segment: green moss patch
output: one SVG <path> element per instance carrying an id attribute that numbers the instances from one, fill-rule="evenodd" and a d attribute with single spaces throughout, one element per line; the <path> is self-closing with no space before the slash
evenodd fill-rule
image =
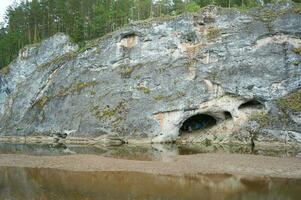
<path id="1" fill-rule="evenodd" d="M 133 72 L 135 68 L 132 66 L 127 66 L 125 67 L 121 67 L 120 72 L 119 70 L 119 75 L 120 73 L 121 77 L 126 78 L 130 78 L 132 73 Z"/>
<path id="2" fill-rule="evenodd" d="M 5 67 L 1 69 L 0 68 L 0 73 L 4 75 L 6 75 L 10 72 L 10 68 L 11 67 L 7 66 Z"/>
<path id="3" fill-rule="evenodd" d="M 151 90 L 149 88 L 145 87 L 139 87 L 138 90 L 141 91 L 145 94 L 150 94 Z"/>
<path id="4" fill-rule="evenodd" d="M 293 12 L 299 14 L 301 14 L 301 3 L 295 3 L 295 5 L 293 9 Z"/>
<path id="5" fill-rule="evenodd" d="M 280 14 L 272 10 L 266 10 L 266 11 L 262 13 L 259 17 L 259 19 L 265 22 L 271 21 L 272 20 L 278 16 Z"/>
<path id="6" fill-rule="evenodd" d="M 301 63 L 298 61 L 293 61 L 292 64 L 296 66 L 297 66 Z"/>
<path id="7" fill-rule="evenodd" d="M 161 101 L 165 99 L 166 100 L 170 102 L 173 101 L 177 100 L 182 97 L 186 96 L 186 93 L 182 91 L 178 91 L 177 90 L 176 95 L 172 95 L 168 96 L 160 95 L 154 96 L 153 99 L 157 101 Z"/>
<path id="8" fill-rule="evenodd" d="M 277 104 L 279 107 L 281 109 L 285 111 L 290 110 L 296 112 L 301 112 L 301 90 L 298 91 L 289 95 L 278 100 L 277 99 Z"/>
<path id="9" fill-rule="evenodd" d="M 92 90 L 90 92 L 91 95 L 96 95 L 96 91 Z"/>
<path id="10" fill-rule="evenodd" d="M 107 120 L 112 121 L 113 126 L 117 126 L 121 121 L 125 119 L 125 115 L 127 114 L 128 110 L 126 105 L 125 102 L 119 102 L 117 106 L 113 107 L 107 107 L 101 110 L 98 105 L 94 107 L 90 110 L 98 120 Z"/>
<path id="11" fill-rule="evenodd" d="M 259 113 L 255 113 L 250 116 L 249 120 L 251 121 L 255 121 L 259 124 L 261 128 L 264 127 L 268 127 L 266 126 L 270 125 L 271 121 L 267 113 L 265 112 L 257 112 Z"/>
<path id="12" fill-rule="evenodd" d="M 301 56 L 301 48 L 293 48 L 292 51 L 297 54 Z"/>
<path id="13" fill-rule="evenodd" d="M 268 8 L 264 8 L 259 12 L 261 13 L 254 15 L 255 14 L 251 14 L 255 19 L 260 20 L 264 22 L 268 23 L 269 27 L 270 26 L 272 25 L 270 23 L 278 17 L 280 16 L 288 13 L 291 12 L 292 9 L 288 9 L 288 8 L 282 10 L 276 11 Z"/>
<path id="14" fill-rule="evenodd" d="M 220 29 L 212 27 L 213 28 L 209 28 L 208 31 L 207 36 L 208 40 L 213 40 L 219 37 L 220 35 Z"/>
<path id="15" fill-rule="evenodd" d="M 51 66 L 52 65 L 61 65 L 59 64 L 64 63 L 71 60 L 75 58 L 77 54 L 76 52 L 69 52 L 71 53 L 67 53 L 61 56 L 59 56 L 49 62 L 46 63 L 39 66 L 38 65 L 38 70 L 40 70 L 40 71 L 47 67 Z"/>
<path id="16" fill-rule="evenodd" d="M 73 92 L 75 91 L 79 93 L 84 89 L 90 87 L 94 86 L 98 83 L 96 81 L 93 81 L 89 82 L 82 82 L 78 83 L 75 85 L 74 86 L 71 91 Z"/>
<path id="17" fill-rule="evenodd" d="M 186 95 L 186 93 L 181 91 L 177 91 L 176 94 L 178 98 L 182 97 Z"/>
<path id="18" fill-rule="evenodd" d="M 38 108 L 42 109 L 46 104 L 47 102 L 53 98 L 58 97 L 63 97 L 72 94 L 76 92 L 79 93 L 86 88 L 94 86 L 99 82 L 93 81 L 90 82 L 80 82 L 75 84 L 68 88 L 64 88 L 62 89 L 57 93 L 53 95 L 49 96 L 44 96 L 37 100 L 34 104 L 34 105 L 38 106 Z M 96 92 L 94 91 L 90 91 L 91 94 L 96 94 Z"/>
<path id="19" fill-rule="evenodd" d="M 165 97 L 163 95 L 159 95 L 154 97 L 153 96 L 154 100 L 159 101 L 163 100 Z"/>
<path id="20" fill-rule="evenodd" d="M 35 104 L 36 105 L 41 109 L 44 108 L 44 107 L 49 99 L 49 97 L 45 96 L 41 97 Z"/>
<path id="21" fill-rule="evenodd" d="M 75 93 L 75 92 L 80 93 L 85 89 L 91 87 L 92 87 L 98 84 L 98 82 L 96 81 L 91 81 L 89 82 L 79 82 L 75 84 L 70 86 L 71 87 L 67 87 L 62 89 L 56 94 L 54 96 L 60 97 L 67 96 L 67 95 Z M 96 94 L 96 91 L 92 92 L 91 91 L 91 95 L 92 93 Z"/>

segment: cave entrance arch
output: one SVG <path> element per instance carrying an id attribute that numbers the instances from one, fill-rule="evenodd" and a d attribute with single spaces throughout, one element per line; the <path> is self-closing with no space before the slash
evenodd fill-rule
<path id="1" fill-rule="evenodd" d="M 256 100 L 252 99 L 254 100 L 250 100 L 242 104 L 238 107 L 239 111 L 240 109 L 251 108 L 256 109 L 260 109 L 264 108 L 264 105 L 260 102 Z"/>
<path id="2" fill-rule="evenodd" d="M 216 125 L 217 124 L 217 120 L 212 116 L 208 114 L 196 114 L 186 119 L 183 123 L 181 127 L 179 132 L 180 135 L 184 133 L 189 133 L 193 131 L 207 129 L 212 127 Z"/>

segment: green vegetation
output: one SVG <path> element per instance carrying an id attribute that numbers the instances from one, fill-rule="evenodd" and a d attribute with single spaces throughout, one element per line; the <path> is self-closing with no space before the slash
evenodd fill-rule
<path id="1" fill-rule="evenodd" d="M 270 119 L 267 113 L 265 112 L 257 112 L 259 113 L 255 113 L 250 116 L 249 120 L 252 121 L 256 121 L 260 126 L 261 127 L 267 127 L 270 123 L 271 120 Z"/>
<path id="2" fill-rule="evenodd" d="M 8 74 L 10 70 L 9 66 L 5 66 L 7 67 L 3 67 L 2 70 L 0 67 L 0 73 L 6 75 Z"/>
<path id="3" fill-rule="evenodd" d="M 186 10 L 189 12 L 197 12 L 200 8 L 200 6 L 198 4 L 193 1 L 189 3 L 188 3 L 186 7 Z"/>
<path id="4" fill-rule="evenodd" d="M 115 107 L 106 107 L 102 110 L 98 107 L 100 106 L 96 106 L 91 109 L 91 112 L 95 115 L 97 119 L 102 120 L 114 120 L 114 123 L 118 123 L 119 122 L 123 119 L 124 119 L 124 115 L 128 112 L 127 109 L 126 104 L 123 102 L 119 102 L 117 106 Z"/>
<path id="5" fill-rule="evenodd" d="M 38 66 L 39 70 L 44 70 L 42 69 L 46 68 L 51 65 L 58 65 L 63 62 L 69 61 L 70 60 L 76 56 L 76 53 L 74 52 L 69 52 L 71 53 L 67 53 L 62 56 L 59 56 L 49 62 L 39 66 L 39 68 Z"/>
<path id="6" fill-rule="evenodd" d="M 278 13 L 272 10 L 267 10 L 264 12 L 259 16 L 258 16 L 262 21 L 267 22 L 268 22 L 277 17 L 280 13 Z"/>
<path id="7" fill-rule="evenodd" d="M 71 87 L 66 87 L 62 89 L 56 94 L 54 96 L 59 97 L 68 96 L 66 95 L 73 94 L 74 92 L 81 93 L 85 88 L 92 87 L 98 84 L 98 82 L 96 81 L 91 81 L 89 82 L 79 82 L 75 84 L 70 86 Z M 92 95 L 92 92 L 91 93 Z"/>
<path id="8" fill-rule="evenodd" d="M 301 56 L 301 48 L 295 48 L 294 47 L 293 52 Z"/>
<path id="9" fill-rule="evenodd" d="M 290 110 L 296 112 L 300 112 L 301 110 L 301 90 L 300 90 L 296 92 L 291 94 L 286 97 L 284 97 L 278 100 L 277 103 L 280 109 L 284 110 L 285 111 Z"/>
<path id="10" fill-rule="evenodd" d="M 301 14 L 301 0 L 299 4 L 298 2 L 293 10 L 296 14 L 297 13 Z"/>
<path id="11" fill-rule="evenodd" d="M 105 108 L 102 112 L 102 113 L 101 117 L 104 118 L 109 118 L 113 117 L 116 113 L 118 109 L 116 108 L 110 108 L 112 109 L 108 108 Z"/>
<path id="12" fill-rule="evenodd" d="M 37 106 L 41 109 L 44 107 L 49 99 L 47 96 L 44 96 L 40 98 L 36 103 Z"/>
<path id="13" fill-rule="evenodd" d="M 281 98 L 276 101 L 276 103 L 278 106 L 280 112 L 279 113 L 281 117 L 281 121 L 282 123 L 287 125 L 289 122 L 289 113 L 290 111 L 295 112 L 301 112 L 301 90 L 298 91 L 293 93 L 285 97 Z M 270 125 L 273 119 L 269 117 L 268 113 L 264 112 L 260 112 L 252 115 L 251 114 L 250 120 L 258 122 L 261 127 L 266 127 Z"/>
<path id="14" fill-rule="evenodd" d="M 47 102 L 52 99 L 56 97 L 62 97 L 66 96 L 75 92 L 80 93 L 83 89 L 94 86 L 99 83 L 96 81 L 91 81 L 89 82 L 79 82 L 75 84 L 68 87 L 62 89 L 57 93 L 53 95 L 47 96 L 43 96 L 34 103 L 38 108 L 43 109 Z M 96 93 L 97 92 L 93 90 L 89 92 L 91 95 L 95 95 Z"/>
<path id="15" fill-rule="evenodd" d="M 130 78 L 133 71 L 134 71 L 135 67 L 125 66 L 127 67 L 121 67 L 119 72 L 121 76 L 121 77 L 126 78 Z"/>
<path id="16" fill-rule="evenodd" d="M 181 91 L 177 91 L 176 94 L 178 98 L 182 97 L 186 95 L 186 93 Z"/>
<path id="17" fill-rule="evenodd" d="M 157 95 L 159 96 L 155 96 L 154 99 L 154 100 L 159 101 L 163 100 L 165 97 L 162 95 Z"/>
<path id="18" fill-rule="evenodd" d="M 282 120 L 285 124 L 288 124 L 289 120 L 289 112 L 291 111 L 296 112 L 300 112 L 301 110 L 301 90 L 298 91 L 293 93 L 285 97 L 281 98 L 276 101 L 276 103 L 278 106 Z"/>
<path id="19" fill-rule="evenodd" d="M 169 102 L 172 101 L 173 101 L 185 96 L 186 94 L 186 93 L 182 91 L 178 91 L 177 90 L 176 95 L 172 95 L 168 96 L 160 95 L 154 96 L 153 99 L 157 101 L 161 101 L 165 99 L 169 101 Z"/>
<path id="20" fill-rule="evenodd" d="M 89 82 L 81 82 L 76 84 L 72 91 L 75 91 L 79 93 L 85 88 L 94 86 L 98 83 L 96 81 L 93 81 Z"/>
<path id="21" fill-rule="evenodd" d="M 19 127 L 15 129 L 18 131 L 21 131 L 25 129 Z"/>
<path id="22" fill-rule="evenodd" d="M 92 90 L 90 92 L 91 95 L 96 95 L 96 91 Z"/>
<path id="23" fill-rule="evenodd" d="M 220 30 L 217 28 L 211 27 L 213 28 L 208 29 L 208 33 L 207 36 L 208 40 L 213 40 L 217 38 L 220 34 Z"/>
<path id="24" fill-rule="evenodd" d="M 138 90 L 141 91 L 145 94 L 150 94 L 151 90 L 149 88 L 143 87 L 139 87 Z"/>
<path id="25" fill-rule="evenodd" d="M 196 12 L 202 7 L 212 4 L 223 7 L 232 7 L 244 9 L 252 7 L 257 7 L 261 5 L 261 2 L 266 3 L 273 2 L 274 0 L 197 0 L 158 0 L 156 1 L 148 0 L 57 0 L 21 0 L 18 4 L 17 1 L 7 9 L 5 19 L 6 26 L 0 24 L 0 68 L 7 66 L 16 56 L 19 50 L 26 45 L 36 43 L 57 33 L 62 32 L 70 35 L 73 41 L 78 43 L 82 51 L 87 48 L 86 41 L 92 39 L 101 37 L 108 33 L 118 29 L 134 21 L 156 18 L 166 18 L 171 15 L 176 15 L 185 12 Z M 298 3 L 293 12 L 300 13 L 301 7 Z M 217 32 L 213 32 L 208 35 L 212 38 L 217 37 Z M 273 17 L 276 15 L 268 13 L 268 17 Z M 301 0 L 295 0 L 297 3 Z"/>

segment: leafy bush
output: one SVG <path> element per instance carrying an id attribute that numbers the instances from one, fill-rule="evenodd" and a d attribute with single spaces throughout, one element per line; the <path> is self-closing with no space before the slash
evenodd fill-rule
<path id="1" fill-rule="evenodd" d="M 191 12 L 197 12 L 200 8 L 200 6 L 196 3 L 193 1 L 189 3 L 186 7 L 186 11 Z"/>

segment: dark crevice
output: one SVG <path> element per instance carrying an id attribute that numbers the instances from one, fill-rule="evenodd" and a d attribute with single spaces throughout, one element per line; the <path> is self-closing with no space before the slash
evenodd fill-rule
<path id="1" fill-rule="evenodd" d="M 135 33 L 124 33 L 126 34 L 121 34 L 120 37 L 120 39 L 123 39 L 135 37 L 138 35 Z"/>
<path id="2" fill-rule="evenodd" d="M 225 119 L 232 119 L 232 116 L 230 112 L 226 111 L 225 110 L 224 115 Z"/>
<path id="3" fill-rule="evenodd" d="M 264 105 L 260 102 L 256 100 L 251 100 L 249 101 L 248 101 L 240 105 L 238 108 L 239 109 L 249 108 L 260 109 L 264 108 Z"/>
<path id="4" fill-rule="evenodd" d="M 198 114 L 189 118 L 185 121 L 180 129 L 180 133 L 191 132 L 195 130 L 200 130 L 210 128 L 217 124 L 217 122 L 215 118 L 207 114 Z"/>

